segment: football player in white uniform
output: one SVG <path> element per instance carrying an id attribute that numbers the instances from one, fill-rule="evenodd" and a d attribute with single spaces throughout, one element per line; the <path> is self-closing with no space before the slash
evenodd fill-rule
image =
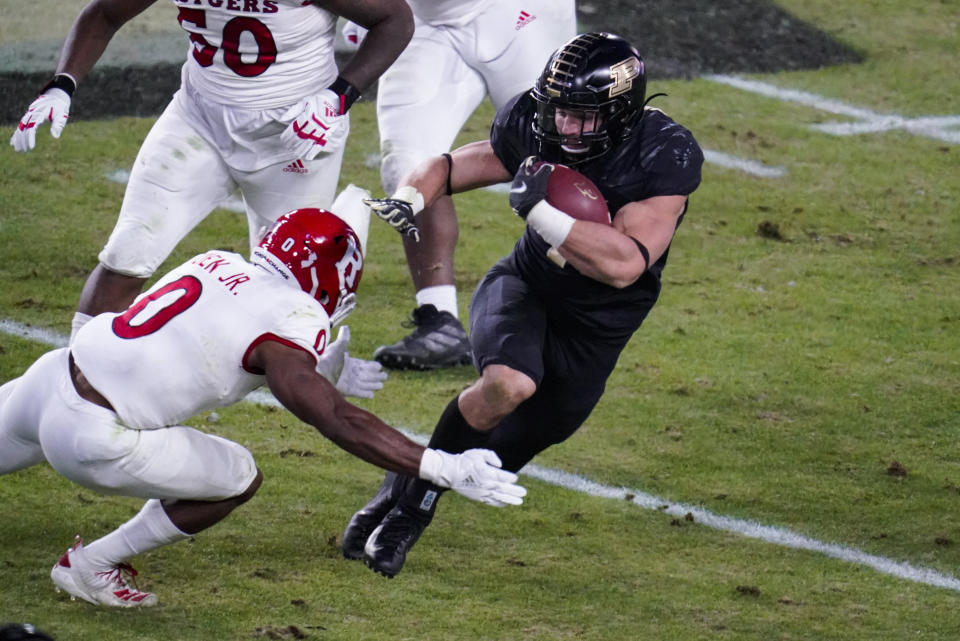
<path id="1" fill-rule="evenodd" d="M 409 45 L 378 82 L 377 112 L 382 154 L 381 181 L 385 193 L 394 194 L 400 179 L 423 161 L 449 151 L 461 127 L 487 95 L 497 110 L 516 95 L 529 89 L 542 70 L 542 61 L 576 33 L 575 0 L 407 0 L 414 13 L 415 31 Z M 379 348 L 373 356 L 387 367 L 403 369 L 432 369 L 470 363 L 470 346 L 459 318 L 453 262 L 459 230 L 452 199 L 446 194 L 417 214 L 417 225 L 424 239 L 404 238 L 404 247 L 418 305 L 411 316 L 416 329 L 397 343 Z M 347 23 L 344 30 L 347 42 L 364 43 L 363 30 Z"/>
<path id="2" fill-rule="evenodd" d="M 149 499 L 139 513 L 119 528 L 85 546 L 79 539 L 54 565 L 50 576 L 60 589 L 92 603 L 120 607 L 155 605 L 157 597 L 127 582 L 128 558 L 188 537 L 220 521 L 257 491 L 263 479 L 249 450 L 234 442 L 180 424 L 195 413 L 233 404 L 264 383 L 287 409 L 345 450 L 372 464 L 452 488 L 472 499 L 495 506 L 521 503 L 525 492 L 514 474 L 499 469 L 499 459 L 491 451 L 478 449 L 455 455 L 417 445 L 370 413 L 346 401 L 338 389 L 351 384 L 344 331 L 331 343 L 331 328 L 351 311 L 364 264 L 359 238 L 339 217 L 319 209 L 300 209 L 281 216 L 247 262 L 238 254 L 214 250 L 197 256 L 167 274 L 123 312 L 97 315 L 78 332 L 71 346 L 46 353 L 20 377 L 0 386 L 0 475 L 46 461 L 66 478 L 98 492 Z"/>
<path id="3" fill-rule="evenodd" d="M 308 206 L 332 209 L 349 125 L 347 110 L 366 88 L 393 62 L 408 42 L 413 30 L 412 14 L 403 0 L 370 0 L 361 3 L 343 0 L 174 0 L 180 25 L 190 36 L 181 86 L 144 141 L 134 164 L 116 225 L 80 295 L 73 333 L 94 314 L 125 309 L 180 240 L 219 203 L 239 189 L 246 208 L 252 248 L 264 230 L 287 210 Z M 74 90 L 95 64 L 118 29 L 157 0 L 92 0 L 76 18 L 64 46 L 55 76 L 28 109 L 10 140 L 17 152 L 34 148 L 38 127 L 49 120 L 51 134 L 58 138 L 65 126 Z M 338 74 L 334 54 L 337 17 L 342 16 L 370 28 L 369 38 Z"/>

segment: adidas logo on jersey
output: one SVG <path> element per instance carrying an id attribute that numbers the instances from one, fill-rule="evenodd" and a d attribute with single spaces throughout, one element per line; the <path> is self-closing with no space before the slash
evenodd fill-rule
<path id="1" fill-rule="evenodd" d="M 536 16 L 528 13 L 528 12 L 521 10 L 521 11 L 516 23 L 515 30 L 520 30 L 525 26 L 536 20 Z"/>
<path id="2" fill-rule="evenodd" d="M 302 174 L 306 174 L 310 172 L 303 164 L 302 160 L 299 159 L 285 166 L 282 171 Z"/>

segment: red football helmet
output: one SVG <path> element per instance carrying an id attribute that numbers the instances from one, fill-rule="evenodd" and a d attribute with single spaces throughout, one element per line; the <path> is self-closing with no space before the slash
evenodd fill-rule
<path id="1" fill-rule="evenodd" d="M 351 312 L 356 303 L 355 293 L 363 271 L 363 259 L 360 242 L 354 230 L 344 221 L 331 212 L 314 208 L 304 208 L 289 212 L 280 217 L 252 253 L 251 261 L 297 283 L 301 289 L 312 296 L 324 307 L 331 319 L 332 326 L 338 324 Z"/>

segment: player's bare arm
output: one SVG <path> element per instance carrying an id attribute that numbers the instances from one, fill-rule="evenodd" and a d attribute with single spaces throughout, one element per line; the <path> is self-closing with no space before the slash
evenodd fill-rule
<path id="1" fill-rule="evenodd" d="M 359 48 L 341 70 L 339 75 L 361 91 L 368 87 L 393 63 L 409 42 L 413 34 L 414 26 L 412 13 L 405 0 L 313 0 L 315 4 L 369 30 Z"/>
<path id="2" fill-rule="evenodd" d="M 453 151 L 451 155 L 451 185 L 453 193 L 457 193 L 509 181 L 513 176 L 495 154 L 489 141 L 477 141 L 463 146 Z"/>
<path id="3" fill-rule="evenodd" d="M 68 73 L 78 82 L 89 72 L 102 55 L 113 36 L 124 24 L 154 4 L 158 0 L 92 0 L 81 12 L 74 22 L 64 44 L 56 73 Z"/>
<path id="4" fill-rule="evenodd" d="M 614 218 L 611 226 L 580 220 L 574 222 L 569 234 L 558 249 L 561 255 L 581 273 L 596 280 L 618 288 L 626 287 L 637 280 L 649 266 L 660 258 L 669 246 L 686 203 L 686 196 L 658 196 L 641 201 L 631 202 L 622 207 Z M 649 253 L 649 262 L 645 257 L 635 241 L 642 243 Z"/>
<path id="5" fill-rule="evenodd" d="M 476 141 L 451 151 L 449 164 L 445 156 L 436 156 L 425 161 L 401 181 L 401 185 L 412 185 L 423 195 L 425 206 L 432 204 L 437 198 L 446 193 L 448 177 L 451 193 L 458 193 L 511 180 L 512 175 L 494 153 L 489 141 Z"/>
<path id="6" fill-rule="evenodd" d="M 512 177 L 510 173 L 495 154 L 488 141 L 477 141 L 456 149 L 449 156 L 443 155 L 429 158 L 400 180 L 398 188 L 390 198 L 369 200 L 365 201 L 374 213 L 402 234 L 419 240 L 419 230 L 415 221 L 415 215 L 446 193 L 456 193 L 507 181 Z"/>
<path id="7" fill-rule="evenodd" d="M 374 415 L 350 403 L 322 376 L 316 372 L 314 358 L 301 349 L 266 340 L 260 344 L 249 354 L 248 365 L 264 370 L 269 387 L 278 400 L 298 418 L 316 427 L 323 435 L 348 452 L 379 467 L 448 487 L 468 498 L 498 507 L 521 504 L 526 491 L 522 486 L 516 485 L 517 475 L 500 469 L 501 461 L 491 450 L 473 449 L 457 455 L 421 446 L 381 421 Z"/>
<path id="8" fill-rule="evenodd" d="M 18 124 L 10 140 L 11 146 L 18 152 L 28 152 L 35 147 L 38 128 L 45 123 L 50 122 L 50 135 L 54 138 L 59 138 L 68 120 L 73 94 L 80 80 L 85 77 L 102 55 L 114 34 L 129 20 L 142 12 L 157 0 L 93 0 L 81 12 L 75 20 L 62 48 L 57 70 L 53 77 L 41 90 L 40 94 L 30 105 Z"/>
<path id="9" fill-rule="evenodd" d="M 281 403 L 299 419 L 311 425 L 344 450 L 366 461 L 382 468 L 417 477 L 424 448 L 384 423 L 372 414 L 350 403 L 322 376 L 315 371 L 315 359 L 303 350 L 272 341 L 266 341 L 259 344 L 250 354 L 247 364 L 264 372 L 271 391 Z"/>

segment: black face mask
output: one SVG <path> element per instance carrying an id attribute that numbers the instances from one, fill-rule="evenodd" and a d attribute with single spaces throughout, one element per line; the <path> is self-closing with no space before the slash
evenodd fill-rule
<path id="1" fill-rule="evenodd" d="M 537 114 L 532 128 L 540 146 L 540 157 L 545 160 L 561 163 L 570 166 L 580 165 L 604 155 L 611 148 L 611 139 L 605 120 L 605 116 L 596 109 L 588 110 L 569 107 L 569 111 L 586 114 L 581 121 L 580 130 L 578 134 L 562 133 L 557 129 L 556 116 L 558 105 L 537 101 Z M 599 124 L 595 125 L 592 131 L 583 132 L 584 125 L 591 120 Z"/>

